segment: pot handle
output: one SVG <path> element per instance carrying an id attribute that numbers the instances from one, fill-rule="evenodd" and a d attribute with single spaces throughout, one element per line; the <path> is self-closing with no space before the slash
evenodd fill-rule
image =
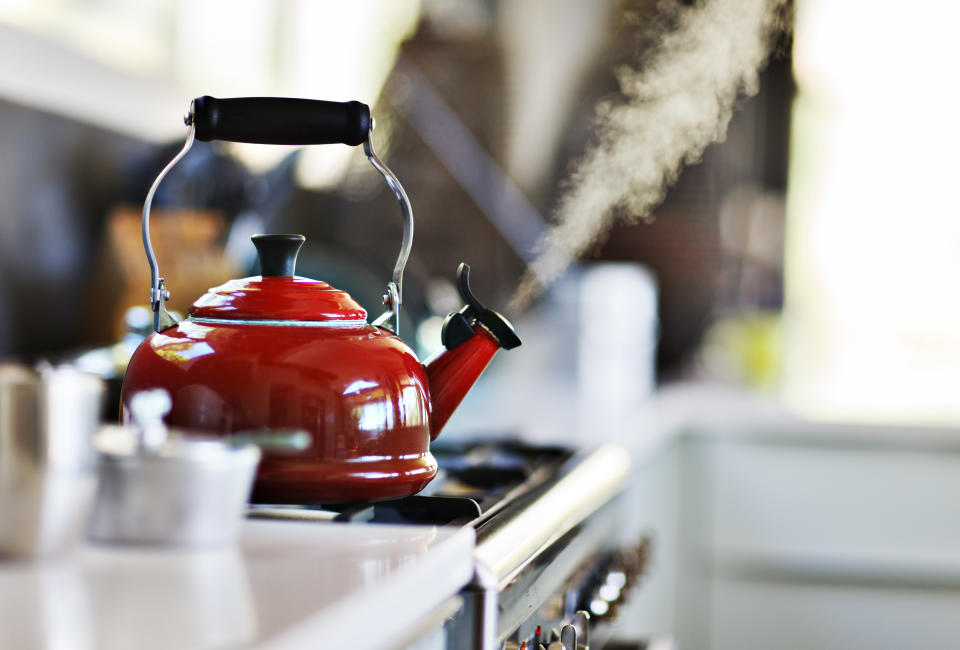
<path id="1" fill-rule="evenodd" d="M 142 217 L 142 237 L 151 272 L 150 304 L 154 314 L 154 330 L 158 332 L 177 323 L 164 308 L 164 302 L 170 298 L 150 241 L 149 218 L 152 201 L 159 184 L 172 167 L 184 157 L 196 139 L 201 141 L 220 140 L 265 144 L 324 144 L 341 143 L 353 146 L 363 144 L 365 155 L 394 193 L 401 207 L 403 222 L 402 244 L 384 299 L 386 311 L 372 323 L 398 334 L 399 316 L 402 303 L 402 275 L 411 251 L 414 226 L 412 206 L 399 180 L 375 153 L 370 135 L 376 125 L 366 104 L 355 101 L 342 103 L 298 98 L 254 97 L 219 99 L 207 95 L 194 99 L 184 120 L 189 129 L 184 147 L 156 178 L 145 199 Z"/>

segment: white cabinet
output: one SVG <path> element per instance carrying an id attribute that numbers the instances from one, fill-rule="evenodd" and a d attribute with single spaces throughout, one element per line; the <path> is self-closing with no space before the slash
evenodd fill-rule
<path id="1" fill-rule="evenodd" d="M 633 489 L 640 493 L 631 503 L 656 536 L 650 575 L 624 614 L 633 635 L 672 634 L 679 650 L 822 650 L 836 648 L 902 648 L 947 649 L 960 647 L 960 432 L 835 426 L 759 416 L 755 421 L 742 415 L 675 424 L 671 443 L 639 465 Z M 688 412 L 704 414 L 695 404 L 687 404 Z"/>

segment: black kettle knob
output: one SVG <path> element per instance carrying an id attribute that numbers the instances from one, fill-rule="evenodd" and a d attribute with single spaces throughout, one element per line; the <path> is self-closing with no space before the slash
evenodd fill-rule
<path id="1" fill-rule="evenodd" d="M 294 276 L 297 255 L 306 238 L 302 234 L 258 234 L 250 237 L 257 249 L 261 270 L 261 276 L 267 277 L 288 276 Z"/>

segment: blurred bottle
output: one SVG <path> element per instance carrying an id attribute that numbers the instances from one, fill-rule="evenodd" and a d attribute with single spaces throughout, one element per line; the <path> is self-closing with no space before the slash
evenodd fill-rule
<path id="1" fill-rule="evenodd" d="M 608 262 L 583 266 L 579 286 L 578 386 L 579 421 L 580 436 L 584 443 L 597 443 L 607 440 L 617 440 L 632 434 L 635 410 L 653 393 L 656 384 L 655 355 L 658 335 L 657 284 L 651 272 L 639 264 L 627 262 Z"/>

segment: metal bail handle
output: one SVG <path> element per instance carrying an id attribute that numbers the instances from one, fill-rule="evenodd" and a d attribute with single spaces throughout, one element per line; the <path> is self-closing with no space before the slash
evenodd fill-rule
<path id="1" fill-rule="evenodd" d="M 177 320 L 168 313 L 164 304 L 170 297 L 170 292 L 166 289 L 164 279 L 160 275 L 158 263 L 152 245 L 150 236 L 149 223 L 150 212 L 154 196 L 162 180 L 173 167 L 185 156 L 192 146 L 195 138 L 195 127 L 188 122 L 189 129 L 185 143 L 181 150 L 161 171 L 149 189 L 144 205 L 142 215 L 142 238 L 151 272 L 151 287 L 149 297 L 151 308 L 153 312 L 154 331 L 159 332 L 177 324 Z"/>
<path id="2" fill-rule="evenodd" d="M 256 97 L 221 99 L 205 96 L 194 99 L 184 120 L 189 128 L 183 149 L 167 164 L 154 181 L 145 200 L 142 219 L 142 238 L 151 271 L 150 303 L 154 314 L 154 330 L 158 332 L 176 324 L 176 320 L 165 310 L 164 303 L 170 298 L 150 241 L 149 220 L 151 205 L 158 186 L 165 176 L 187 153 L 196 138 L 202 141 L 221 140 L 267 144 L 318 144 L 341 143 L 353 146 L 363 143 L 365 155 L 394 193 L 402 209 L 403 229 L 401 248 L 384 299 L 386 311 L 372 323 L 398 334 L 399 316 L 402 303 L 402 276 L 411 251 L 414 228 L 412 206 L 399 180 L 375 153 L 371 138 L 375 124 L 366 105 L 356 101 L 343 103 L 294 98 Z"/>
<path id="3" fill-rule="evenodd" d="M 372 323 L 376 326 L 391 330 L 394 334 L 399 334 L 399 315 L 402 304 L 402 282 L 403 272 L 411 251 L 414 231 L 414 219 L 411 204 L 405 191 L 397 178 L 389 168 L 377 156 L 373 148 L 372 140 L 369 136 L 363 144 L 365 154 L 373 167 L 379 171 L 395 195 L 401 207 L 403 222 L 403 227 L 401 248 L 394 268 L 391 282 L 387 285 L 387 292 L 384 296 L 384 304 L 388 309 Z"/>

